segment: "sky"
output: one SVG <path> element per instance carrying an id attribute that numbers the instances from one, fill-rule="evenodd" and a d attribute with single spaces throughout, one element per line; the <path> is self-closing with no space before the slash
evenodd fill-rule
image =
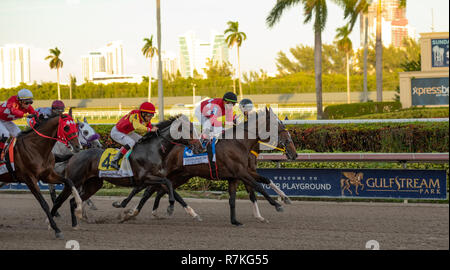
<path id="1" fill-rule="evenodd" d="M 48 61 L 43 59 L 49 54 L 49 48 L 58 47 L 62 52 L 60 57 L 65 62 L 61 74 L 61 83 L 69 82 L 69 74 L 74 74 L 81 82 L 81 56 L 102 47 L 113 40 L 122 40 L 124 49 L 124 73 L 129 74 L 147 75 L 149 71 L 148 60 L 142 54 L 143 39 L 153 34 L 156 45 L 156 0 L 0 0 L 0 46 L 7 44 L 23 44 L 31 47 L 31 81 L 56 81 L 56 71 L 49 68 Z M 162 36 L 162 50 L 178 52 L 177 38 L 190 30 L 195 31 L 197 38 L 208 42 L 212 30 L 223 32 L 227 27 L 227 21 L 239 21 L 240 30 L 248 35 L 240 50 L 242 72 L 265 70 L 270 74 L 276 74 L 276 58 L 279 51 L 287 52 L 291 48 L 301 44 L 313 46 L 314 42 L 313 24 L 303 24 L 304 17 L 301 4 L 286 11 L 279 22 L 273 28 L 269 28 L 264 21 L 277 0 L 161 0 Z M 407 0 L 407 16 L 410 26 L 416 29 L 416 33 L 430 32 L 432 24 L 432 9 L 434 14 L 434 31 L 439 32 L 449 32 L 449 0 Z M 331 1 L 327 1 L 328 5 L 328 19 L 322 37 L 323 43 L 332 43 L 336 34 L 336 28 L 344 25 L 343 14 L 340 8 Z M 359 19 L 350 37 L 355 47 L 359 44 L 360 38 Z"/>

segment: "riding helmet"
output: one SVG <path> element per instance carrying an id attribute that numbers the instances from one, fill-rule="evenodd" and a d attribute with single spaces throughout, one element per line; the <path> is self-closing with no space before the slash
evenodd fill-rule
<path id="1" fill-rule="evenodd" d="M 237 98 L 236 94 L 235 94 L 232 92 L 228 92 L 224 94 L 223 99 L 225 101 L 231 102 L 233 103 L 237 103 Z"/>
<path id="2" fill-rule="evenodd" d="M 18 91 L 17 99 L 18 98 L 20 100 L 28 100 L 33 99 L 33 95 L 31 91 L 27 89 L 22 89 Z"/>
<path id="3" fill-rule="evenodd" d="M 60 109 L 64 110 L 65 108 L 65 103 L 64 105 L 63 101 L 60 100 L 56 100 L 52 102 L 52 104 L 51 108 L 54 109 Z"/>
<path id="4" fill-rule="evenodd" d="M 251 100 L 246 98 L 246 99 L 241 100 L 239 104 L 240 109 L 244 112 L 248 112 L 252 110 L 254 106 L 252 101 Z"/>
<path id="5" fill-rule="evenodd" d="M 152 103 L 148 102 L 145 102 L 140 105 L 139 109 L 141 112 L 145 112 L 154 114 L 155 112 L 155 107 Z"/>

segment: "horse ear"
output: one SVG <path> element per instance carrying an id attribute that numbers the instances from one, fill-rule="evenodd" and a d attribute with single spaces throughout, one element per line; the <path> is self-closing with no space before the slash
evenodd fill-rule
<path id="1" fill-rule="evenodd" d="M 68 114 L 68 115 L 72 117 L 72 107 L 70 107 Z"/>
<path id="2" fill-rule="evenodd" d="M 85 116 L 83 120 L 86 124 L 87 122 L 86 117 Z"/>

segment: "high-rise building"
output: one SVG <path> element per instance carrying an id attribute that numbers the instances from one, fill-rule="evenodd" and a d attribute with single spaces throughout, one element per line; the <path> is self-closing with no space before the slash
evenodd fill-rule
<path id="1" fill-rule="evenodd" d="M 92 81 L 96 73 L 100 73 L 108 75 L 124 75 L 123 48 L 122 41 L 115 41 L 110 43 L 109 43 L 104 47 L 92 52 L 85 56 L 82 56 L 82 76 L 84 80 Z"/>
<path id="2" fill-rule="evenodd" d="M 415 34 L 413 29 L 409 26 L 406 16 L 406 8 L 400 8 L 399 6 L 400 0 L 382 0 L 382 39 L 383 45 L 387 47 L 391 45 L 395 47 L 401 47 L 404 39 L 408 37 L 414 37 Z M 375 41 L 376 35 L 377 14 L 378 0 L 374 0 L 369 7 L 367 15 L 368 19 L 368 41 Z M 360 46 L 364 46 L 365 19 L 363 13 L 360 16 Z"/>
<path id="3" fill-rule="evenodd" d="M 194 73 L 194 69 L 199 75 L 205 76 L 205 72 L 207 60 L 210 59 L 214 61 L 221 62 L 229 61 L 229 49 L 226 44 L 224 35 L 216 32 L 212 31 L 210 41 L 207 42 L 197 39 L 193 31 L 188 31 L 185 35 L 179 36 L 179 65 L 180 71 L 183 77 L 193 77 Z"/>
<path id="4" fill-rule="evenodd" d="M 0 47 L 0 88 L 8 88 L 17 87 L 21 83 L 30 83 L 30 48 L 24 45 L 8 44 L 3 47 Z"/>

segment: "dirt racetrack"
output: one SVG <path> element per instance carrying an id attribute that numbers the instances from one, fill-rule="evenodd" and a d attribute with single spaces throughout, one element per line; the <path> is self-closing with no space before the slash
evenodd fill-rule
<path id="1" fill-rule="evenodd" d="M 71 229 L 68 202 L 65 203 L 60 211 L 62 217 L 55 220 L 64 235 L 64 240 L 56 240 L 53 231 L 47 231 L 44 213 L 32 195 L 28 194 L 10 194 L 0 193 L 0 250 L 11 249 L 65 249 L 67 240 L 77 240 L 81 249 L 108 249 L 193 250 L 330 250 L 342 249 L 365 250 L 368 240 L 376 240 L 381 250 L 405 249 L 424 250 L 449 250 L 449 204 L 355 203 L 293 201 L 292 205 L 284 205 L 284 212 L 279 213 L 263 199 L 258 201 L 262 216 L 269 220 L 268 224 L 258 222 L 252 215 L 252 206 L 249 200 L 237 200 L 237 218 L 244 226 L 237 227 L 230 225 L 228 200 L 194 199 L 185 199 L 203 219 L 200 223 L 187 215 L 180 205 L 176 203 L 174 216 L 163 219 L 156 219 L 150 215 L 154 199 L 150 199 L 137 219 L 120 224 L 117 219 L 120 209 L 116 209 L 111 206 L 112 202 L 124 197 L 93 197 L 94 201 L 99 210 L 89 210 L 90 223 L 82 222 L 80 230 L 76 231 Z M 167 204 L 167 197 L 161 203 L 159 213 L 164 215 Z M 129 205 L 134 206 L 139 198 L 135 198 Z M 44 195 L 48 202 L 50 196 Z"/>

